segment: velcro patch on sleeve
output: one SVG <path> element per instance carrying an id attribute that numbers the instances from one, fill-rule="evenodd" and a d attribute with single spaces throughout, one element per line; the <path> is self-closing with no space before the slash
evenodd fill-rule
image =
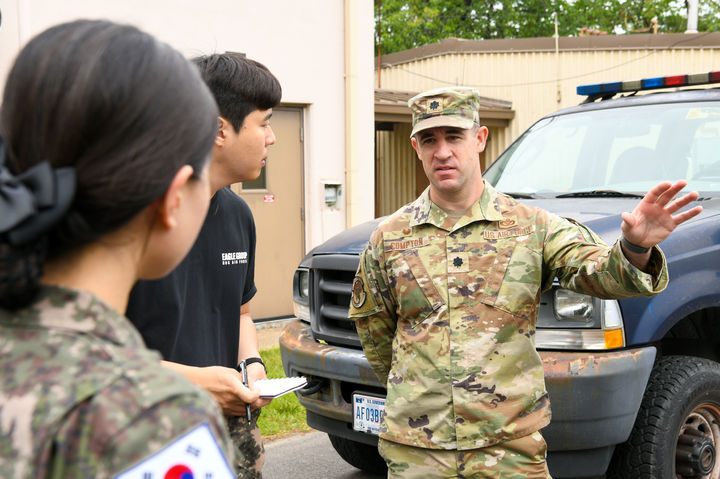
<path id="1" fill-rule="evenodd" d="M 202 423 L 176 439 L 157 452 L 114 477 L 120 479 L 141 478 L 139 479 L 190 478 L 234 479 L 235 475 L 225 457 L 216 439 L 207 423 Z"/>

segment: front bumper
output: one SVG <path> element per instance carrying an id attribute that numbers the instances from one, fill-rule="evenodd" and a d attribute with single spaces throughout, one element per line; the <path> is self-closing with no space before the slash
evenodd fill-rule
<path id="1" fill-rule="evenodd" d="M 554 477 L 584 477 L 603 474 L 606 470 L 616 445 L 627 440 L 633 427 L 656 356 L 656 348 L 652 346 L 607 352 L 574 352 L 540 351 L 544 367 L 546 387 L 550 397 L 552 416 L 551 423 L 541 431 L 548 444 L 548 464 Z"/>
<path id="2" fill-rule="evenodd" d="M 377 444 L 377 436 L 352 430 L 352 413 L 351 396 L 354 391 L 364 391 L 384 395 L 385 388 L 378 380 L 361 350 L 328 345 L 314 340 L 309 326 L 297 319 L 286 326 L 279 340 L 283 367 L 287 376 L 301 375 L 307 377 L 310 384 L 314 381 L 325 381 L 326 383 L 319 392 L 305 396 L 298 394 L 299 401 L 307 409 L 308 425 L 322 431 L 359 442 L 373 445 Z"/>
<path id="3" fill-rule="evenodd" d="M 606 470 L 616 444 L 624 442 L 630 435 L 657 352 L 653 346 L 608 352 L 574 352 L 540 351 L 552 409 L 552 423 L 541 431 L 548 444 L 548 463 L 553 477 L 589 477 L 603 474 Z M 372 445 L 378 441 L 375 436 L 352 430 L 352 415 L 351 396 L 354 391 L 380 392 L 384 390 L 360 350 L 327 345 L 313 340 L 309 325 L 298 320 L 287 325 L 280 339 L 280 347 L 284 369 L 287 375 L 305 375 L 311 380 L 325 380 L 326 384 L 318 393 L 298 398 L 307 409 L 309 425 L 323 431 Z"/>

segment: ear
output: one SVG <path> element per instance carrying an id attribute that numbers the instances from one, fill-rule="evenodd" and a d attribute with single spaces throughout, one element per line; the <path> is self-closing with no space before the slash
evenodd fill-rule
<path id="1" fill-rule="evenodd" d="M 183 200 L 183 187 L 188 183 L 194 172 L 193 167 L 189 165 L 184 165 L 175 175 L 168 188 L 165 195 L 159 200 L 158 215 L 163 226 L 167 229 L 173 229 L 177 224 L 177 212 Z"/>
<path id="2" fill-rule="evenodd" d="M 415 136 L 411 137 L 411 144 L 414 149 L 416 152 L 417 157 L 421 160 L 420 152 L 419 150 L 419 146 L 417 140 Z"/>
<path id="3" fill-rule="evenodd" d="M 215 142 L 215 146 L 220 147 L 224 146 L 229 137 L 230 132 L 234 130 L 233 126 L 228 120 L 223 117 L 219 116 L 218 119 L 218 132 L 216 136 Z"/>
<path id="4" fill-rule="evenodd" d="M 488 127 L 483 126 L 479 126 L 477 135 L 478 145 L 478 153 L 484 151 L 489 133 Z"/>

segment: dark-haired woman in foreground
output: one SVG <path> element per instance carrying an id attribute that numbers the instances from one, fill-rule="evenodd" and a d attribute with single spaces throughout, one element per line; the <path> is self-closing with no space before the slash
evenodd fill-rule
<path id="1" fill-rule="evenodd" d="M 189 250 L 204 219 L 210 195 L 206 168 L 218 125 L 215 102 L 192 65 L 175 50 L 133 27 L 98 21 L 77 21 L 50 28 L 30 41 L 18 56 L 6 83 L 0 119 L 4 148 L 0 155 L 0 477 L 181 477 L 188 472 L 196 477 L 235 477 L 230 468 L 232 449 L 219 408 L 209 395 L 160 365 L 159 355 L 146 349 L 139 334 L 123 315 L 131 287 L 138 278 L 158 278 L 169 272 Z M 247 403 L 257 400 L 258 392 L 245 389 Z"/>

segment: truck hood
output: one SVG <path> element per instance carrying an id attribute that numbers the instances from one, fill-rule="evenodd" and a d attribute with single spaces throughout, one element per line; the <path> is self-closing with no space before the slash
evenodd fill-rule
<path id="1" fill-rule="evenodd" d="M 631 212 L 641 200 L 632 198 L 564 198 L 556 199 L 522 200 L 523 203 L 540 208 L 560 216 L 573 219 L 587 226 L 601 237 L 608 244 L 614 243 L 621 234 L 620 226 L 622 222 L 621 213 L 626 212 Z M 702 197 L 695 203 L 703 206 L 703 213 L 681 225 L 678 229 L 682 229 L 696 222 L 720 213 L 720 198 L 710 197 Z M 672 240 L 673 236 L 668 239 Z"/>
<path id="2" fill-rule="evenodd" d="M 381 217 L 361 224 L 346 230 L 334 236 L 325 242 L 310 251 L 307 256 L 322 254 L 354 254 L 358 255 L 362 253 L 371 235 L 380 223 L 385 217 Z"/>
<path id="3" fill-rule="evenodd" d="M 571 218 L 586 225 L 602 238 L 609 244 L 615 243 L 620 234 L 621 212 L 631 212 L 640 200 L 631 198 L 604 198 L 575 198 L 522 200 L 522 203 L 540 208 L 563 217 Z M 350 254 L 359 255 L 364 249 L 372 233 L 384 218 L 379 218 L 351 228 L 333 237 L 309 252 L 308 256 L 324 254 Z M 720 198 L 701 197 L 697 203 L 704 207 L 703 213 L 680 226 L 682 228 L 708 217 L 720 214 Z"/>

